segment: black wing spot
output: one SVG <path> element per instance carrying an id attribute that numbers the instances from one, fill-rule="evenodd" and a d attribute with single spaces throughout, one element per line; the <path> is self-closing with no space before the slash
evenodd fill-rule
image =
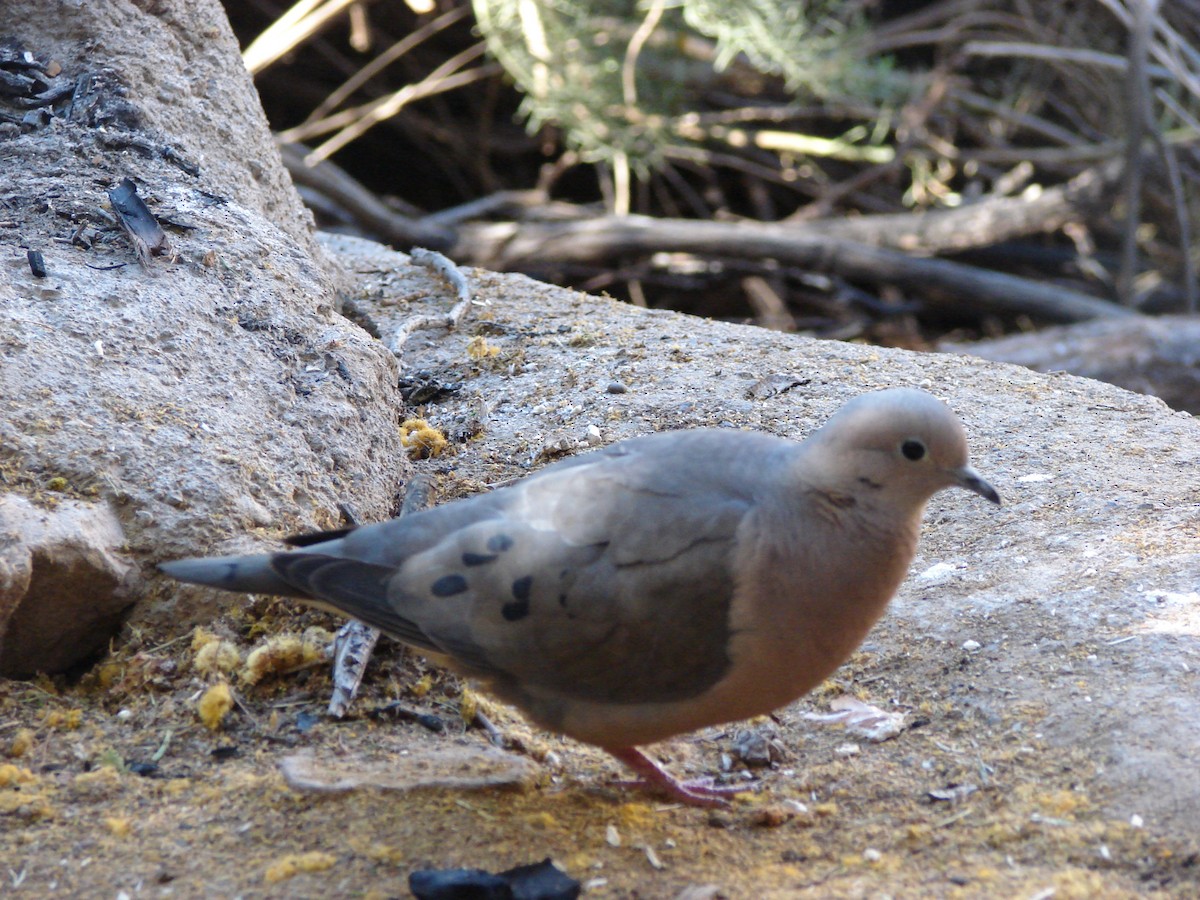
<path id="1" fill-rule="evenodd" d="M 512 593 L 515 599 L 519 601 L 527 604 L 531 594 L 533 579 L 533 575 L 527 575 L 515 580 L 512 585 Z"/>
<path id="2" fill-rule="evenodd" d="M 533 581 L 533 576 L 523 576 L 512 583 L 512 591 L 515 601 L 503 605 L 501 612 L 503 618 L 507 621 L 517 621 L 527 616 L 530 610 L 530 599 Z"/>
<path id="3" fill-rule="evenodd" d="M 514 622 L 524 618 L 529 614 L 530 606 L 529 602 L 527 601 L 516 601 L 504 604 L 501 610 L 502 617 L 507 621 Z"/>
<path id="4" fill-rule="evenodd" d="M 462 561 L 465 566 L 472 567 L 485 565 L 498 559 L 496 555 L 482 554 L 470 552 L 464 552 L 462 555 Z"/>
<path id="5" fill-rule="evenodd" d="M 509 535 L 501 533 L 490 536 L 486 543 L 487 550 L 493 553 L 502 553 L 510 549 L 513 545 L 514 541 Z"/>
<path id="6" fill-rule="evenodd" d="M 456 573 L 442 576 L 430 586 L 430 590 L 433 595 L 439 597 L 448 597 L 468 591 L 469 586 L 465 577 Z"/>

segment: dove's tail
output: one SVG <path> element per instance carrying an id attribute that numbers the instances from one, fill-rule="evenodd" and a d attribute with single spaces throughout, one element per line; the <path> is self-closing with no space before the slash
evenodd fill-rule
<path id="1" fill-rule="evenodd" d="M 233 592 L 265 594 L 311 600 L 311 595 L 280 577 L 272 566 L 272 555 L 257 555 L 183 559 L 159 564 L 158 568 L 171 577 L 184 582 L 205 585 Z"/>
<path id="2" fill-rule="evenodd" d="M 415 647 L 439 653 L 445 652 L 412 620 L 404 616 L 387 599 L 388 578 L 395 572 L 392 568 L 327 555 L 303 552 L 286 552 L 277 554 L 184 559 L 159 564 L 158 569 L 177 580 L 237 592 L 290 597 L 331 613 L 355 618 Z"/>

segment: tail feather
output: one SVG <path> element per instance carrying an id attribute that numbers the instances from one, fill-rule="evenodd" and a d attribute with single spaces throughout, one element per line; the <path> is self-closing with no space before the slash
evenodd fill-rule
<path id="1" fill-rule="evenodd" d="M 444 652 L 416 623 L 400 614 L 387 600 L 387 583 L 393 569 L 352 560 L 302 552 L 275 554 L 184 559 L 159 564 L 158 569 L 178 580 L 236 592 L 274 595 L 294 598 L 326 611 L 358 619 L 409 645 L 435 652 Z"/>
<path id="2" fill-rule="evenodd" d="M 160 563 L 158 568 L 166 574 L 178 580 L 190 583 L 205 585 L 233 592 L 265 594 L 303 599 L 312 599 L 308 593 L 281 578 L 271 566 L 272 555 L 259 555 L 200 558 L 192 558 Z"/>

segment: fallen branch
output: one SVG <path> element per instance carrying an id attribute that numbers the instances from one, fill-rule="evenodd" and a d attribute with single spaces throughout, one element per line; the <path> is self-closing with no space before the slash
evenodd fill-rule
<path id="1" fill-rule="evenodd" d="M 1200 414 L 1200 372 L 1196 365 L 1196 349 L 1200 344 L 1200 320 L 1193 316 L 1176 315 L 1160 317 L 1143 317 L 1134 321 L 1100 321 L 1050 328 L 1034 332 L 967 344 L 941 344 L 939 350 L 977 356 L 991 360 L 1013 363 L 1043 372 L 1065 372 L 1110 383 L 1126 389 L 1160 397 L 1172 408 Z"/>
<path id="2" fill-rule="evenodd" d="M 310 151 L 301 144 L 280 144 L 279 148 L 283 162 L 297 187 L 311 189 L 331 200 L 344 210 L 348 211 L 362 227 L 383 241 L 399 248 L 423 246 L 435 249 L 445 249 L 454 242 L 453 231 L 425 218 L 415 218 L 397 213 L 382 202 L 373 193 L 335 164 L 322 162 L 310 166 L 305 160 Z"/>
<path id="3" fill-rule="evenodd" d="M 324 162 L 311 170 L 303 165 L 303 148 L 284 146 L 284 158 L 297 181 L 334 195 L 338 203 L 361 219 L 365 227 L 400 246 L 412 246 L 425 236 L 455 260 L 498 270 L 519 270 L 554 263 L 604 265 L 621 256 L 676 252 L 708 257 L 772 259 L 874 283 L 891 282 L 922 290 L 931 288 L 963 299 L 927 298 L 933 304 L 960 306 L 969 301 L 978 309 L 1009 315 L 1023 314 L 1058 323 L 1137 314 L 1077 290 L 957 263 L 909 255 L 961 251 L 993 245 L 1020 236 L 1057 230 L 1072 221 L 1088 218 L 1113 190 L 1123 171 L 1119 158 L 1086 170 L 1065 184 L 1017 197 L 997 196 L 955 209 L 796 223 L 730 222 L 626 216 L 593 216 L 587 208 L 553 203 L 554 218 L 493 223 L 462 223 L 456 231 L 447 226 L 456 219 L 436 214 L 420 218 L 402 216 L 387 208 L 336 166 Z M 399 347 L 411 331 L 446 321 L 439 316 L 437 322 L 419 320 L 397 337 Z M 496 197 L 497 206 L 530 198 L 507 193 Z M 529 209 L 519 201 L 514 212 Z"/>
<path id="4" fill-rule="evenodd" d="M 918 258 L 894 250 L 820 236 L 818 227 L 741 222 L 734 223 L 629 216 L 600 218 L 578 222 L 489 224 L 463 227 L 459 243 L 449 252 L 453 257 L 492 269 L 517 269 L 549 261 L 595 264 L 620 256 L 670 251 L 708 257 L 764 258 L 834 273 L 847 278 L 946 292 L 960 299 L 953 303 L 1004 314 L 1024 314 L 1060 323 L 1104 317 L 1137 316 L 1132 311 L 1093 296 L 1054 285 L 938 259 Z M 950 302 L 929 296 L 930 301 L 941 304 Z"/>
<path id="5" fill-rule="evenodd" d="M 1056 231 L 1072 220 L 1082 219 L 1109 196 L 1121 177 L 1123 161 L 1114 159 L 1103 165 L 1090 168 L 1064 184 L 1016 197 L 989 197 L 974 203 L 951 209 L 897 214 L 886 214 L 806 223 L 806 227 L 825 237 L 925 254 L 956 252 L 988 246 L 1026 235 Z"/>

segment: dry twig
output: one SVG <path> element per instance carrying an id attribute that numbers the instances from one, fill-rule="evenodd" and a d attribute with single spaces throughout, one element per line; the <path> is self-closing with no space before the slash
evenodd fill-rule
<path id="1" fill-rule="evenodd" d="M 413 262 L 433 269 L 447 279 L 455 289 L 458 301 L 447 314 L 435 316 L 424 315 L 411 317 L 397 330 L 390 347 L 391 351 L 399 357 L 404 345 L 413 332 L 424 328 L 445 327 L 452 330 L 458 328 L 472 301 L 472 294 L 469 283 L 463 273 L 450 259 L 438 252 L 422 248 L 414 248 L 410 254 Z"/>

